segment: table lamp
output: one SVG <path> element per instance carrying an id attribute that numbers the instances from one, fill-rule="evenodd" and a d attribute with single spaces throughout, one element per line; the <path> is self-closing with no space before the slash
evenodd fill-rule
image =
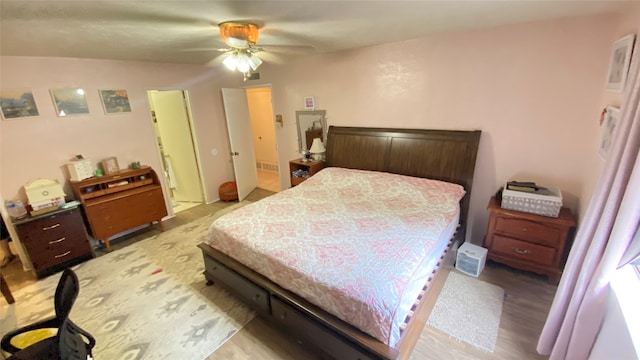
<path id="1" fill-rule="evenodd" d="M 326 150 L 320 138 L 314 138 L 310 150 L 311 154 L 313 154 L 313 158 L 315 161 L 319 161 L 323 160 L 323 155 Z"/>

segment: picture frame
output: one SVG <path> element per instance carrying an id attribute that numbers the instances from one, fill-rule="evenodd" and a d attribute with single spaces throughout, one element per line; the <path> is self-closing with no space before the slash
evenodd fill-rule
<path id="1" fill-rule="evenodd" d="M 98 90 L 105 114 L 114 114 L 131 112 L 131 108 L 127 92 L 128 91 L 121 89 L 117 90 Z"/>
<path id="2" fill-rule="evenodd" d="M 52 89 L 50 90 L 57 116 L 62 117 L 76 115 L 85 115 L 89 114 L 88 106 L 84 89 L 80 88 L 62 88 L 60 89 Z"/>
<path id="3" fill-rule="evenodd" d="M 120 171 L 119 165 L 116 157 L 110 157 L 101 161 L 102 167 L 105 175 L 109 175 L 114 174 Z"/>
<path id="4" fill-rule="evenodd" d="M 312 112 L 315 108 L 315 98 L 312 96 L 308 97 L 304 97 L 304 100 L 305 110 L 312 110 Z"/>
<path id="5" fill-rule="evenodd" d="M 628 74 L 630 64 L 636 35 L 634 34 L 629 34 L 619 39 L 613 43 L 612 51 L 609 64 L 609 68 L 607 74 L 606 88 L 613 91 L 620 92 L 624 91 Z"/>
<path id="6" fill-rule="evenodd" d="M 8 120 L 27 117 L 39 116 L 39 113 L 32 90 L 28 88 L 12 89 L 4 89 L 0 89 L 0 106 L 3 120 Z"/>
<path id="7" fill-rule="evenodd" d="M 616 107 L 607 106 L 603 114 L 601 126 L 601 134 L 599 144 L 599 153 L 601 158 L 605 159 L 612 145 L 613 140 L 617 126 L 619 122 L 620 113 L 620 109 Z"/>

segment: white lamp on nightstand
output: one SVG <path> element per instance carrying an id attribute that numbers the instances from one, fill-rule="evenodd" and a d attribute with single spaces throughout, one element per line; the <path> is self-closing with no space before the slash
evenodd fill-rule
<path id="1" fill-rule="evenodd" d="M 319 161 L 323 160 L 323 155 L 326 150 L 320 138 L 314 138 L 310 149 L 310 153 L 313 154 L 313 158 L 315 161 Z"/>

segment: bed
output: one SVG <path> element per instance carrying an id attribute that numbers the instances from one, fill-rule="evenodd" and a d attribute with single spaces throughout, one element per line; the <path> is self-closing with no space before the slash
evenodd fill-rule
<path id="1" fill-rule="evenodd" d="M 212 224 L 211 238 L 200 246 L 204 256 L 206 280 L 227 288 L 254 307 L 260 315 L 292 334 L 297 341 L 321 348 L 331 356 L 341 359 L 395 359 L 410 352 L 411 342 L 404 340 L 415 322 L 412 315 L 424 307 L 425 285 L 433 282 L 450 240 L 463 241 L 480 131 L 456 131 L 330 127 L 327 140 L 327 168 L 297 187 L 244 207 Z M 396 240 L 396 234 L 406 234 L 401 242 Z M 422 222 L 421 213 L 432 214 Z M 310 213 L 314 220 L 307 221 Z M 397 242 L 398 248 L 390 247 Z"/>

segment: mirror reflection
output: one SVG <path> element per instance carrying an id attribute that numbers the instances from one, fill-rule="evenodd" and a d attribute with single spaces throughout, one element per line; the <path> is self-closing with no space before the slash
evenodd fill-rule
<path id="1" fill-rule="evenodd" d="M 296 111 L 296 118 L 298 135 L 299 151 L 304 149 L 308 150 L 310 149 L 314 138 L 320 138 L 324 144 L 327 129 L 326 122 L 326 110 L 317 110 L 315 111 Z"/>

